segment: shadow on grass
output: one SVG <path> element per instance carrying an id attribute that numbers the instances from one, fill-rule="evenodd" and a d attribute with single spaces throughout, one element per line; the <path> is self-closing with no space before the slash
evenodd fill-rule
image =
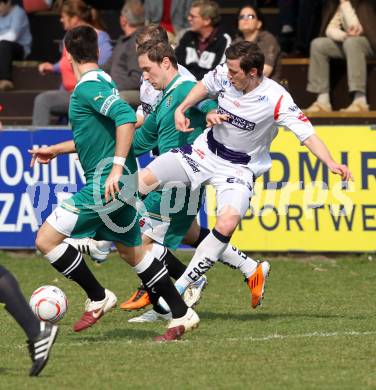
<path id="1" fill-rule="evenodd" d="M 85 343 L 86 342 L 93 343 L 107 340 L 112 339 L 120 339 L 122 340 L 127 339 L 131 342 L 136 340 L 145 341 L 152 340 L 156 336 L 163 333 L 164 328 L 161 328 L 161 332 L 157 332 L 149 330 L 140 329 L 124 328 L 111 329 L 113 330 L 106 331 L 100 334 L 95 334 L 91 335 L 87 333 L 79 336 L 75 336 L 71 338 L 72 341 Z"/>
<path id="2" fill-rule="evenodd" d="M 257 313 L 249 312 L 251 313 L 238 314 L 230 312 L 223 313 L 217 312 L 203 311 L 199 311 L 199 315 L 201 319 L 215 320 L 248 321 L 267 321 L 275 319 L 309 318 L 322 319 L 328 319 L 332 318 L 335 319 L 344 318 L 352 320 L 360 320 L 370 318 L 366 315 L 353 315 L 349 316 L 340 314 L 311 313 Z"/>

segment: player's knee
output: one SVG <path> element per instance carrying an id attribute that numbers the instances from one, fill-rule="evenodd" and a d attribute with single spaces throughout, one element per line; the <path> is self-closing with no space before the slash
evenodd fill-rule
<path id="1" fill-rule="evenodd" d="M 239 220 L 238 218 L 234 218 L 228 217 L 229 218 L 224 218 L 218 219 L 215 228 L 218 232 L 225 236 L 229 237 L 232 235 L 236 228 L 238 224 Z"/>
<path id="2" fill-rule="evenodd" d="M 43 233 L 43 231 L 39 230 L 36 237 L 35 244 L 36 248 L 43 254 L 46 254 L 48 251 L 48 247 L 46 241 L 46 239 Z"/>
<path id="3" fill-rule="evenodd" d="M 154 190 L 159 185 L 158 181 L 150 169 L 146 168 L 139 173 L 139 191 L 142 195 L 146 195 L 150 192 Z"/>

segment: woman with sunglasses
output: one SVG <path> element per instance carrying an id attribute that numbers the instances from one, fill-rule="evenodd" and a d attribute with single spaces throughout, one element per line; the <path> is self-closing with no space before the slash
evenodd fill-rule
<path id="1" fill-rule="evenodd" d="M 264 75 L 276 81 L 279 81 L 280 75 L 280 47 L 275 37 L 269 32 L 262 29 L 263 23 L 261 14 L 257 7 L 247 4 L 240 9 L 238 16 L 238 29 L 240 33 L 240 38 L 238 39 L 256 43 L 261 49 L 265 57 L 265 64 L 263 70 Z"/>

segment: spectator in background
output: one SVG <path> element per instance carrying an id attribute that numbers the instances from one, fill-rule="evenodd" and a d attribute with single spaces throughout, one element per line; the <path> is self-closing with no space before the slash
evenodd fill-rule
<path id="1" fill-rule="evenodd" d="M 367 58 L 376 57 L 376 5 L 374 0 L 360 0 L 356 1 L 338 0 L 328 0 L 324 9 L 321 30 L 321 36 L 312 41 L 311 48 L 307 91 L 318 94 L 317 100 L 305 111 L 312 112 L 328 112 L 332 110 L 329 94 L 330 88 L 329 63 L 331 58 L 345 59 L 347 65 L 347 74 L 349 90 L 353 95 L 353 100 L 349 107 L 341 110 L 348 112 L 365 112 L 369 110 L 366 95 L 367 73 Z"/>
<path id="2" fill-rule="evenodd" d="M 139 91 L 140 83 L 140 79 L 142 72 L 138 64 L 136 49 L 136 34 L 140 28 L 144 26 L 144 9 L 140 0 L 127 0 L 122 8 L 120 18 L 120 25 L 125 35 L 120 36 L 113 50 L 112 56 L 102 67 L 106 72 L 110 74 L 112 78 L 115 82 L 120 93 L 121 98 L 128 102 L 132 106 L 137 107 L 140 102 L 140 95 Z"/>
<path id="3" fill-rule="evenodd" d="M 220 21 L 219 7 L 217 3 L 211 0 L 193 0 L 188 19 L 190 26 L 190 30 L 183 35 L 176 49 L 176 54 L 179 64 L 185 66 L 199 81 L 209 71 L 225 60 L 224 52 L 231 43 L 231 37 L 226 33 L 224 33 L 218 25 Z"/>
<path id="4" fill-rule="evenodd" d="M 280 79 L 280 47 L 275 37 L 270 32 L 262 30 L 263 23 L 262 16 L 258 8 L 250 4 L 246 4 L 240 10 L 238 16 L 238 28 L 242 36 L 239 40 L 243 40 L 256 43 L 261 49 L 265 57 L 265 61 L 263 71 L 264 75 L 278 82 Z"/>
<path id="5" fill-rule="evenodd" d="M 17 5 L 12 5 L 11 0 L 0 0 L 0 90 L 9 90 L 14 88 L 11 77 L 12 67 L 12 61 L 24 59 L 30 53 L 31 47 L 32 37 L 30 32 L 28 19 L 24 10 Z"/>
<path id="6" fill-rule="evenodd" d="M 176 35 L 180 31 L 189 27 L 187 17 L 191 6 L 192 0 L 144 0 L 145 16 L 146 24 L 158 24 L 166 30 L 169 35 Z"/>
<path id="7" fill-rule="evenodd" d="M 64 46 L 62 56 L 59 62 L 53 64 L 46 62 L 39 65 L 39 72 L 43 75 L 49 73 L 60 73 L 62 78 L 62 85 L 59 90 L 47 91 L 40 94 L 35 98 L 34 103 L 32 123 L 35 126 L 48 126 L 50 123 L 50 114 L 60 115 L 64 115 L 68 113 L 69 102 L 70 96 L 76 84 L 76 80 L 71 65 L 68 60 L 66 48 Z M 63 0 L 59 5 L 61 16 L 61 22 L 65 31 L 69 31 L 75 27 L 82 25 L 92 26 L 96 31 L 98 36 L 99 56 L 99 64 L 104 64 L 110 57 L 112 53 L 112 48 L 110 36 L 103 30 L 97 11 L 81 0 Z"/>

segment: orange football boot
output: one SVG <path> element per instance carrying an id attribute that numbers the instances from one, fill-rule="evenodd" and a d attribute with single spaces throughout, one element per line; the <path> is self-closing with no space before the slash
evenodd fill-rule
<path id="1" fill-rule="evenodd" d="M 142 284 L 133 295 L 126 301 L 122 303 L 121 302 L 120 308 L 127 311 L 138 310 L 143 308 L 147 306 L 151 303 L 150 300 L 148 293 L 144 288 Z"/>
<path id="2" fill-rule="evenodd" d="M 255 271 L 247 280 L 247 284 L 251 291 L 251 305 L 254 310 L 258 306 L 262 304 L 262 300 L 264 296 L 265 283 L 270 271 L 270 265 L 268 261 L 264 261 L 259 263 Z"/>

